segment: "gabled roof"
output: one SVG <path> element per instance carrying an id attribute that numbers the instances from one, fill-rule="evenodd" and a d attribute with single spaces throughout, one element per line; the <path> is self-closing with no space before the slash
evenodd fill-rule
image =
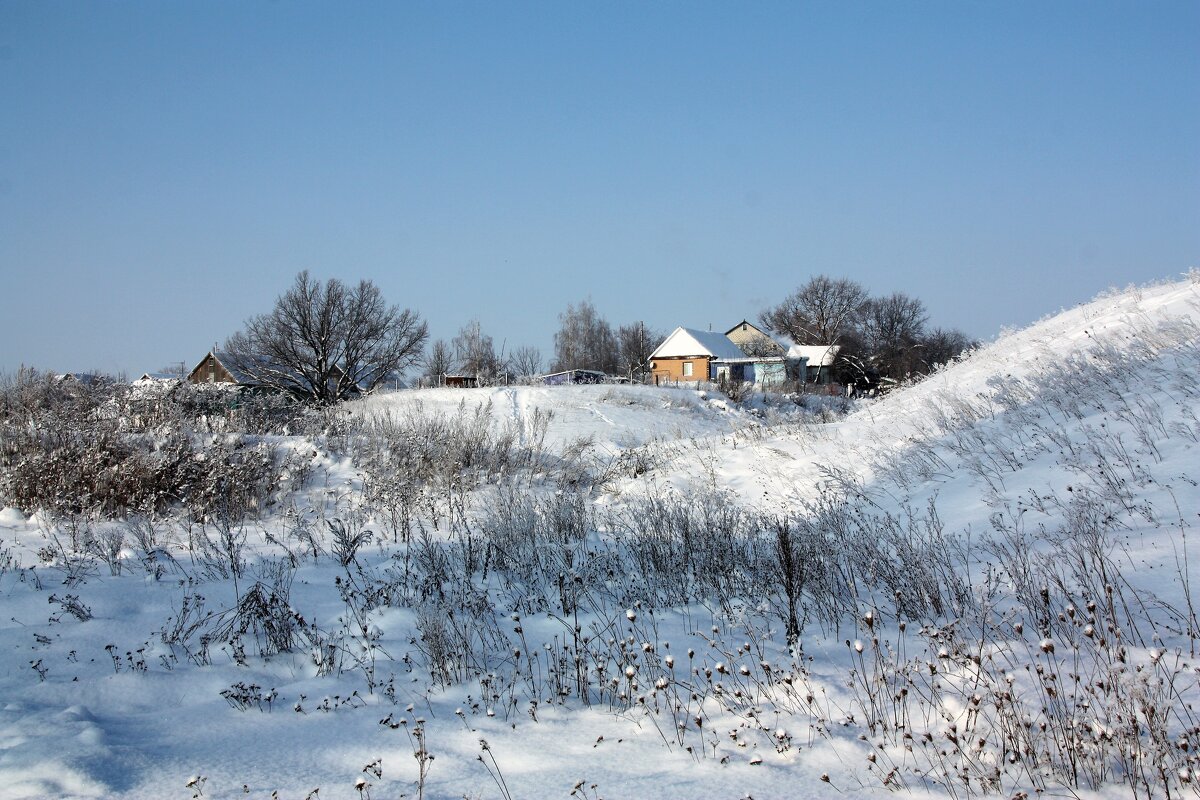
<path id="1" fill-rule="evenodd" d="M 677 327 L 650 355 L 650 359 L 661 358 L 697 356 L 706 356 L 716 358 L 745 358 L 746 354 L 722 333 Z"/>
<path id="2" fill-rule="evenodd" d="M 241 385 L 254 386 L 258 381 L 238 368 L 237 362 L 224 351 L 212 350 L 203 357 L 189 373 L 189 377 L 197 372 L 210 357 L 214 358 L 233 378 L 235 382 Z"/>
<path id="3" fill-rule="evenodd" d="M 743 328 L 748 331 L 753 331 L 765 337 L 769 337 L 769 334 L 744 318 L 743 320 L 738 323 L 727 331 L 724 333 L 727 336 Z"/>

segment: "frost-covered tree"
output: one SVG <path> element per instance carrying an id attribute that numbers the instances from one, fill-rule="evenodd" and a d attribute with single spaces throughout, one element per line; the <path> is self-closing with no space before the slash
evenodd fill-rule
<path id="1" fill-rule="evenodd" d="M 453 358 L 451 346 L 444 340 L 438 339 L 431 346 L 429 352 L 423 360 L 424 370 L 423 376 L 435 385 L 439 385 L 443 379 L 445 374 L 451 370 L 453 365 Z"/>
<path id="2" fill-rule="evenodd" d="M 291 288 L 277 299 L 273 311 L 247 320 L 244 329 L 226 340 L 225 352 L 237 369 L 255 383 L 280 390 L 308 403 L 327 405 L 369 391 L 420 359 L 428 333 L 426 324 L 414 311 L 387 304 L 378 286 L 366 279 L 351 287 L 334 278 L 322 284 L 304 271 L 298 274 Z"/>
<path id="3" fill-rule="evenodd" d="M 513 374 L 519 377 L 527 377 L 540 374 L 542 366 L 542 355 L 539 348 L 528 346 L 522 346 L 513 351 L 508 363 L 509 369 Z"/>
<path id="4" fill-rule="evenodd" d="M 502 359 L 496 353 L 492 337 L 483 333 L 479 320 L 475 319 L 463 326 L 452 343 L 457 368 L 466 374 L 476 377 L 480 383 L 494 382 L 503 371 Z"/>
<path id="5" fill-rule="evenodd" d="M 551 369 L 557 371 L 576 369 L 598 370 L 609 374 L 620 371 L 617 340 L 608 322 L 599 315 L 592 304 L 585 300 L 576 305 L 569 305 L 559 317 L 561 327 L 555 335 L 555 359 Z"/>

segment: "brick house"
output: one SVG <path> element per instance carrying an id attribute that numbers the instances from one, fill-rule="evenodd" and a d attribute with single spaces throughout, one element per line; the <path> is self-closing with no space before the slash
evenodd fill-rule
<path id="1" fill-rule="evenodd" d="M 656 384 L 667 382 L 695 382 L 712 380 L 717 377 L 713 363 L 724 359 L 745 360 L 747 355 L 722 333 L 678 327 L 654 350 L 650 357 L 651 372 Z"/>

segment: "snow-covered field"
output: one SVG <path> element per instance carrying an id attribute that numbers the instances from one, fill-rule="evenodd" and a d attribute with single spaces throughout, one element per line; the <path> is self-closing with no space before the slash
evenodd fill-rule
<path id="1" fill-rule="evenodd" d="M 1200 520 L 1200 278 L 1115 292 L 1001 338 L 934 376 L 838 417 L 775 400 L 736 406 L 718 394 L 631 386 L 529 387 L 399 392 L 358 401 L 327 435 L 264 438 L 304 462 L 269 504 L 238 518 L 106 520 L 0 511 L 0 652 L 0 798 L 33 797 L 609 797 L 791 797 L 847 794 L 1121 796 L 1195 795 L 1199 741 L 1195 542 Z"/>

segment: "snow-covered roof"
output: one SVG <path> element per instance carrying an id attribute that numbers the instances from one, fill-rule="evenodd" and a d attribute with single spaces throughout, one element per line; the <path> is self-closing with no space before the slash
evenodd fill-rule
<path id="1" fill-rule="evenodd" d="M 650 359 L 659 358 L 696 356 L 707 356 L 732 359 L 745 358 L 746 354 L 722 333 L 677 327 L 651 354 Z"/>
<path id="2" fill-rule="evenodd" d="M 746 356 L 738 358 L 724 357 L 716 360 L 723 364 L 781 364 L 791 360 L 782 356 L 772 356 L 761 355 L 757 356 Z"/>
<path id="3" fill-rule="evenodd" d="M 113 382 L 112 378 L 103 374 L 86 372 L 72 372 L 59 375 L 59 381 L 73 381 L 86 386 L 95 386 L 107 382 Z"/>
<path id="4" fill-rule="evenodd" d="M 815 366 L 828 367 L 833 365 L 841 348 L 837 345 L 799 345 L 787 339 L 781 338 L 779 342 L 786 350 L 788 359 L 807 359 L 808 366 L 817 367 Z"/>

